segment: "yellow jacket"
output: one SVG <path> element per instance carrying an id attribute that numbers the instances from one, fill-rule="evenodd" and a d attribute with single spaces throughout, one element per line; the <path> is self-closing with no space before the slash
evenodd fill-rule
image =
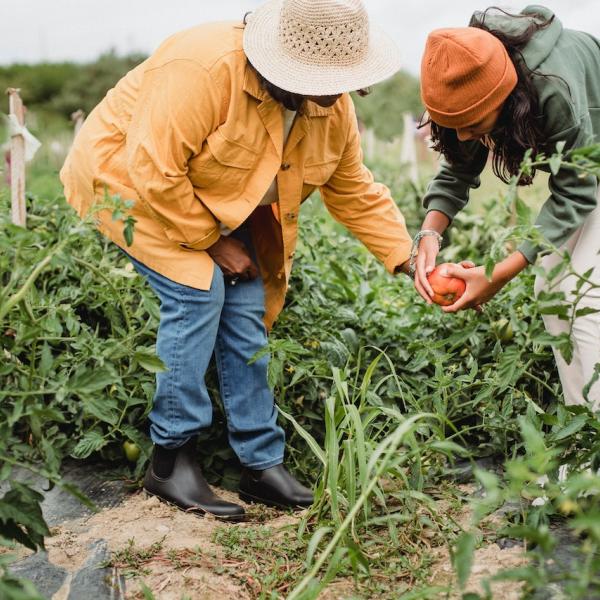
<path id="1" fill-rule="evenodd" d="M 67 199 L 82 216 L 108 193 L 136 201 L 131 213 L 136 219 L 133 245 L 127 246 L 123 237 L 123 222 L 112 221 L 110 211 L 98 212 L 98 229 L 139 261 L 177 283 L 209 290 L 215 264 L 205 250 L 219 239 L 219 221 L 233 230 L 250 217 L 251 229 L 266 292 L 265 321 L 269 328 L 282 309 L 297 240 L 297 224 L 300 205 L 318 186 L 329 213 L 357 236 L 390 272 L 408 259 L 411 242 L 402 216 L 384 185 L 375 183 L 369 170 L 363 164 L 356 118 L 351 97 L 345 93 L 332 108 L 322 108 L 310 101 L 296 118 L 284 149 L 283 145 L 283 109 L 262 88 L 248 64 L 242 48 L 243 24 L 215 23 L 196 27 L 170 37 L 151 57 L 127 74 L 91 113 L 79 133 L 60 173 Z M 271 206 L 258 206 L 276 176 L 280 202 Z"/>

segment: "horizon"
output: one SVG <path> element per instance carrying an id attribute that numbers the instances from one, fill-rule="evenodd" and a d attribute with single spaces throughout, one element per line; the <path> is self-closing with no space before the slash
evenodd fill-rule
<path id="1" fill-rule="evenodd" d="M 148 55 L 168 36 L 178 31 L 203 22 L 241 19 L 244 13 L 262 4 L 261 0 L 227 0 L 217 4 L 187 0 L 171 0 L 168 12 L 160 0 L 131 0 L 125 4 L 120 0 L 104 0 L 102 14 L 119 14 L 119 19 L 98 18 L 98 3 L 87 0 L 75 4 L 72 0 L 21 0 L 18 4 L 5 2 L 0 8 L 0 23 L 11 23 L 0 35 L 0 65 L 72 62 L 79 63 L 92 62 L 113 49 L 119 55 L 141 54 Z M 434 0 L 402 6 L 402 18 L 397 16 L 398 3 L 391 0 L 367 0 L 365 4 L 372 20 L 397 42 L 403 61 L 403 69 L 414 75 L 418 74 L 421 54 L 428 32 L 439 27 L 466 26 L 471 14 L 476 10 L 482 10 L 493 4 L 488 1 L 468 0 L 456 0 L 451 5 L 445 0 Z M 600 37 L 600 13 L 595 0 L 581 0 L 574 6 L 571 0 L 553 0 L 543 3 L 553 10 L 566 27 L 583 30 Z M 514 2 L 499 5 L 513 12 L 519 12 L 523 6 Z M 27 41 L 23 32 L 29 32 Z"/>

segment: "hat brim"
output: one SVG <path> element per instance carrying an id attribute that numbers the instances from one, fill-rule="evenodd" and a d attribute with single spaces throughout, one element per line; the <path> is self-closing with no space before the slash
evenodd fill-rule
<path id="1" fill-rule="evenodd" d="M 297 60 L 285 53 L 279 42 L 279 23 L 282 0 L 270 0 L 252 12 L 248 19 L 243 36 L 243 46 L 246 56 L 259 73 L 274 85 L 292 93 L 311 96 L 328 96 L 363 89 L 387 79 L 400 70 L 401 66 L 398 48 L 391 38 L 376 25 L 370 24 L 369 46 L 361 62 L 351 66 L 330 65 L 311 65 Z"/>

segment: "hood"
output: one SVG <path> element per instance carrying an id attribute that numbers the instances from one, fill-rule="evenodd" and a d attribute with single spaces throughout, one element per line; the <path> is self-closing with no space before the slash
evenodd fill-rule
<path id="1" fill-rule="evenodd" d="M 529 5 L 520 14 L 527 18 L 515 18 L 500 12 L 489 12 L 485 19 L 485 24 L 492 30 L 497 30 L 509 34 L 520 34 L 534 21 L 554 18 L 550 26 L 537 32 L 523 50 L 523 56 L 528 67 L 532 70 L 536 70 L 546 59 L 552 51 L 563 30 L 562 24 L 550 9 L 539 5 Z M 473 18 L 482 19 L 483 12 L 474 13 Z"/>

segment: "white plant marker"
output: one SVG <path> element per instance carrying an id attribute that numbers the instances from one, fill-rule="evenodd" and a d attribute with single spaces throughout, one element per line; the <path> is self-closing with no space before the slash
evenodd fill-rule
<path id="1" fill-rule="evenodd" d="M 410 180 L 414 183 L 418 183 L 419 178 L 417 158 L 417 151 L 415 138 L 416 134 L 415 125 L 412 114 L 406 111 L 403 115 L 403 120 L 404 130 L 402 140 L 400 163 L 408 166 L 408 172 Z"/>
<path id="2" fill-rule="evenodd" d="M 77 135 L 83 124 L 86 116 L 83 110 L 79 109 L 71 114 L 71 119 L 74 124 L 74 137 Z"/>
<path id="3" fill-rule="evenodd" d="M 10 143 L 10 167 L 11 189 L 11 214 L 13 223 L 26 228 L 25 182 L 25 139 L 22 133 L 12 132 Z M 13 88 L 8 88 L 7 93 L 9 97 L 9 115 L 13 115 L 20 126 L 24 127 L 24 106 L 19 94 L 20 90 Z"/>

